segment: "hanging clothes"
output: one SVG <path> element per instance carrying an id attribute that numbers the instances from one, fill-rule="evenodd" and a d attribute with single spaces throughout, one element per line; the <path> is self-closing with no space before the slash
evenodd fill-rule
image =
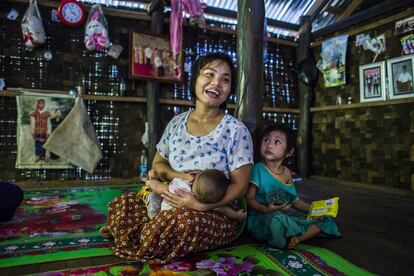
<path id="1" fill-rule="evenodd" d="M 208 6 L 201 1 L 197 0 L 171 0 L 170 28 L 170 42 L 172 50 L 173 55 L 173 59 L 176 60 L 177 56 L 181 51 L 182 47 L 182 27 L 184 12 L 188 13 L 192 17 L 202 17 L 203 13 L 203 9 L 204 9 Z"/>

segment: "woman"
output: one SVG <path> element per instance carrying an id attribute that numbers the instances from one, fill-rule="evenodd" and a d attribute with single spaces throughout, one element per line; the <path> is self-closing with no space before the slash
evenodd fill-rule
<path id="1" fill-rule="evenodd" d="M 190 88 L 196 99 L 195 109 L 175 116 L 168 124 L 160 141 L 152 165 L 161 179 L 170 180 L 177 177 L 193 181 L 196 171 L 214 168 L 223 171 L 230 179 L 230 184 L 222 201 L 214 204 L 203 204 L 188 192 L 182 191 L 178 196 L 167 191 L 162 196 L 175 208 L 158 213 L 152 220 L 148 218 L 144 203 L 133 193 L 117 197 L 108 205 L 108 226 L 104 230 L 114 236 L 114 244 L 113 251 L 115 255 L 130 260 L 146 260 L 159 263 L 167 263 L 191 253 L 223 246 L 233 241 L 236 237 L 237 221 L 228 218 L 218 212 L 208 210 L 227 205 L 244 195 L 247 189 L 253 160 L 251 137 L 246 127 L 231 115 L 225 114 L 224 110 L 228 96 L 235 91 L 235 78 L 234 67 L 230 58 L 225 54 L 215 53 L 200 57 L 193 65 Z"/>

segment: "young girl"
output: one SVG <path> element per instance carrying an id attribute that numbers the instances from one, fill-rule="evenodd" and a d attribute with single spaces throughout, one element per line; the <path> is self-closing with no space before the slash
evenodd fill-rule
<path id="1" fill-rule="evenodd" d="M 290 170 L 282 164 L 284 160 L 292 155 L 294 151 L 294 137 L 292 132 L 288 126 L 283 124 L 274 124 L 266 127 L 261 137 L 260 152 L 262 161 L 254 165 L 251 176 L 250 184 L 246 196 L 249 209 L 247 225 L 248 229 L 255 237 L 261 241 L 268 241 L 268 243 L 276 247 L 281 248 L 293 249 L 299 243 L 320 233 L 336 236 L 340 236 L 336 225 L 331 218 L 326 218 L 319 220 L 307 220 L 307 215 L 310 205 L 300 199 L 297 195 L 295 187 L 292 182 L 292 175 Z"/>

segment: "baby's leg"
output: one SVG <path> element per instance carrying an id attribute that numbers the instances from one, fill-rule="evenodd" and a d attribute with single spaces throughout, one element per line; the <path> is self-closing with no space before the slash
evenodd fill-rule
<path id="1" fill-rule="evenodd" d="M 313 224 L 308 228 L 308 230 L 307 231 L 300 235 L 299 236 L 291 237 L 288 243 L 287 248 L 288 249 L 293 249 L 301 242 L 315 236 L 316 235 L 321 232 L 321 229 L 317 226 Z"/>

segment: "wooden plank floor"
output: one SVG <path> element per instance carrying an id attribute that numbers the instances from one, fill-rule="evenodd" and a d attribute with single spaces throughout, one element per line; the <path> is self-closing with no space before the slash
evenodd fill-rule
<path id="1" fill-rule="evenodd" d="M 307 243 L 326 248 L 340 255 L 355 264 L 371 272 L 381 275 L 413 275 L 414 255 L 414 193 L 410 192 L 388 191 L 389 192 L 371 190 L 356 186 L 339 184 L 338 181 L 329 181 L 321 179 L 310 179 L 297 185 L 298 191 L 304 200 L 309 201 L 339 196 L 339 212 L 336 221 L 343 237 L 336 239 L 315 238 Z"/>
<path id="2" fill-rule="evenodd" d="M 304 200 L 309 202 L 313 200 L 329 198 L 335 196 L 340 196 L 340 207 L 338 216 L 336 220 L 343 237 L 334 239 L 320 238 L 314 238 L 306 243 L 329 249 L 353 263 L 371 272 L 381 275 L 413 275 L 411 266 L 414 262 L 414 240 L 412 236 L 414 229 L 414 193 L 409 192 L 377 191 L 350 185 L 344 185 L 334 181 L 312 178 L 297 184 L 298 192 Z M 0 275 L 21 275 L 79 267 L 118 263 L 123 261 L 113 256 L 105 256 L 68 260 L 0 269 Z M 233 244 L 251 243 L 258 242 L 244 231 L 243 235 Z"/>

